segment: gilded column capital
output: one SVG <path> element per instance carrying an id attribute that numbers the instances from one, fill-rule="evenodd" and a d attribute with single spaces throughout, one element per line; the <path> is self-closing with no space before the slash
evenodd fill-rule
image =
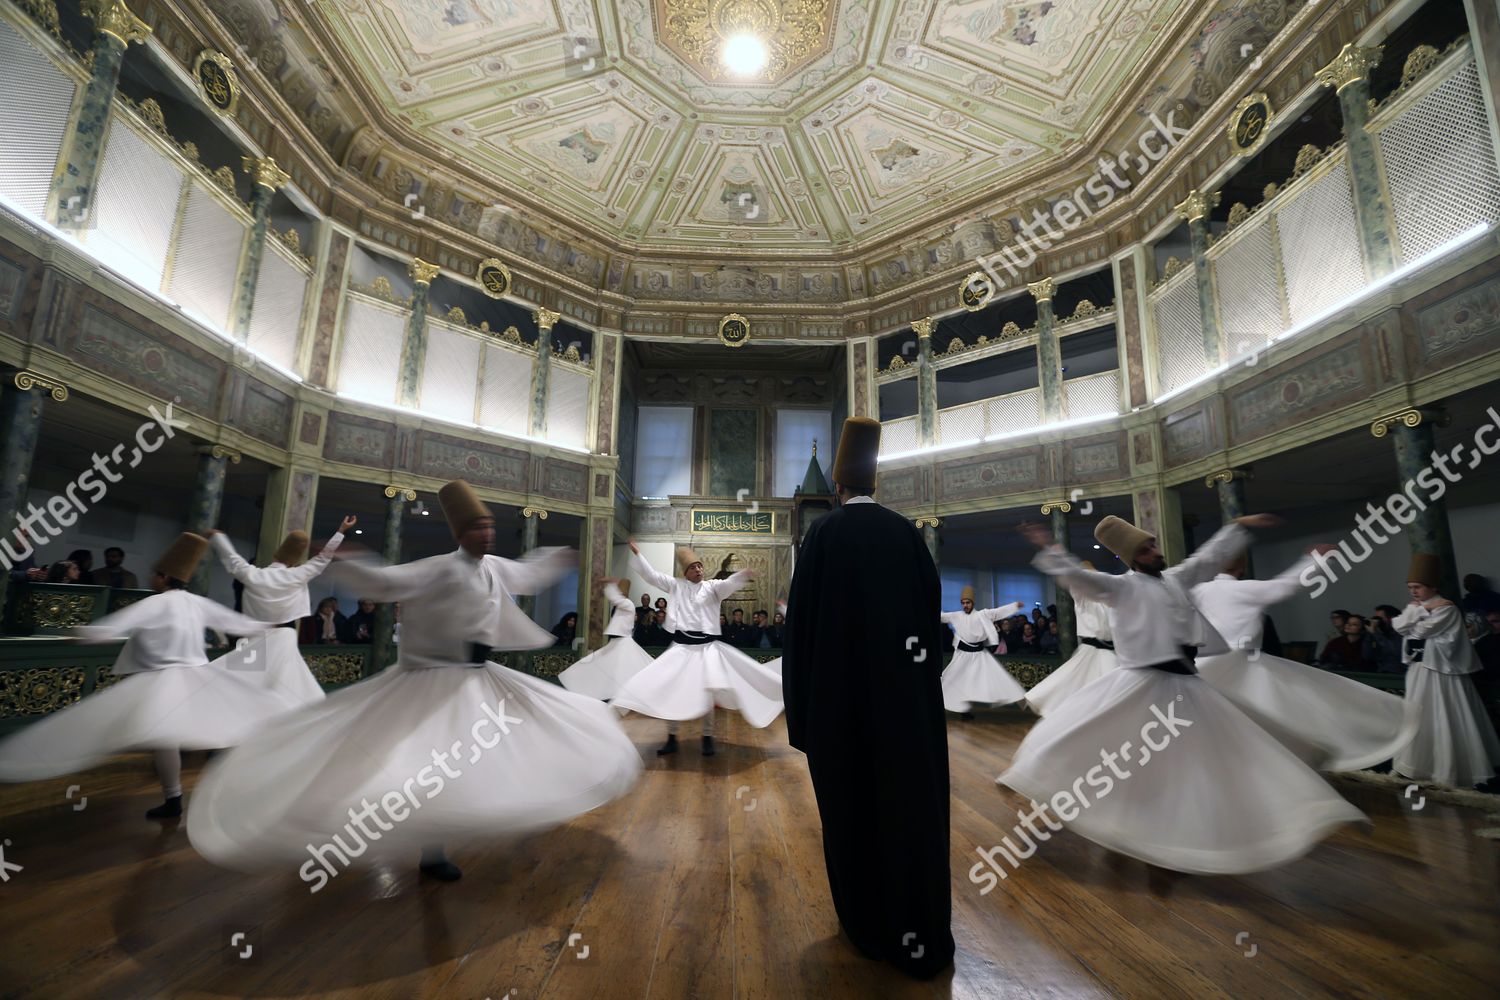
<path id="1" fill-rule="evenodd" d="M 432 281 L 440 271 L 440 266 L 428 263 L 419 258 L 413 258 L 408 267 L 408 274 L 417 285 L 430 285 Z"/>
<path id="2" fill-rule="evenodd" d="M 236 450 L 220 444 L 207 444 L 197 447 L 197 453 L 201 456 L 217 459 L 225 459 L 234 464 L 239 464 L 242 459 L 242 453 Z"/>
<path id="3" fill-rule="evenodd" d="M 528 506 L 523 507 L 521 514 L 523 518 L 530 518 L 534 516 L 541 520 L 546 520 L 550 514 L 547 510 L 540 508 Z"/>
<path id="4" fill-rule="evenodd" d="M 561 313 L 544 307 L 538 307 L 534 312 L 534 319 L 539 329 L 544 332 L 550 331 L 561 317 Z"/>
<path id="5" fill-rule="evenodd" d="M 1065 499 L 1044 502 L 1039 511 L 1044 515 L 1050 515 L 1054 509 L 1067 513 L 1071 512 L 1072 508 L 1071 502 Z"/>
<path id="6" fill-rule="evenodd" d="M 1319 83 L 1325 86 L 1334 86 L 1339 91 L 1352 84 L 1367 78 L 1369 73 L 1380 61 L 1384 46 L 1359 47 L 1350 42 L 1344 46 L 1336 57 L 1325 67 L 1317 71 L 1316 78 Z"/>
<path id="7" fill-rule="evenodd" d="M 384 488 L 383 494 L 388 499 L 395 499 L 402 496 L 408 503 L 417 500 L 417 492 L 412 488 L 396 485 L 389 485 Z"/>
<path id="8" fill-rule="evenodd" d="M 255 184 L 274 191 L 285 185 L 291 179 L 290 175 L 279 167 L 272 157 L 254 157 L 246 156 L 242 158 L 242 170 L 251 176 Z"/>
<path id="9" fill-rule="evenodd" d="M 85 0 L 81 8 L 83 13 L 91 19 L 98 31 L 113 36 L 124 45 L 143 42 L 152 34 L 151 28 L 130 11 L 124 0 Z"/>
<path id="10" fill-rule="evenodd" d="M 1027 284 L 1027 289 L 1038 303 L 1049 302 L 1053 299 L 1055 287 L 1052 277 L 1044 277 L 1038 281 Z"/>
<path id="11" fill-rule="evenodd" d="M 65 402 L 69 397 L 69 389 L 61 382 L 29 370 L 22 370 L 15 373 L 13 382 L 16 388 L 23 391 L 38 388 L 48 392 L 53 400 L 57 402 Z"/>
<path id="12" fill-rule="evenodd" d="M 1418 408 L 1407 408 L 1400 411 L 1380 417 L 1373 421 L 1370 426 L 1370 433 L 1377 438 L 1382 438 L 1387 436 L 1391 428 L 1398 425 L 1403 425 L 1407 427 L 1416 427 L 1423 423 L 1424 419 L 1433 419 L 1437 416 L 1434 412 Z"/>
<path id="13" fill-rule="evenodd" d="M 925 317 L 912 322 L 913 331 L 918 335 L 919 339 L 926 339 L 930 338 L 936 326 L 936 321 L 930 317 Z"/>
<path id="14" fill-rule="evenodd" d="M 1206 218 L 1212 209 L 1220 203 L 1222 196 L 1218 191 L 1208 194 L 1193 190 L 1183 202 L 1176 206 L 1175 210 L 1180 218 L 1190 222 Z"/>
<path id="15" fill-rule="evenodd" d="M 1237 480 L 1249 480 L 1253 478 L 1253 474 L 1250 469 L 1242 468 L 1227 468 L 1210 474 L 1205 479 L 1205 487 L 1214 488 L 1220 484 L 1227 484 Z"/>
<path id="16" fill-rule="evenodd" d="M 938 528 L 941 523 L 940 519 L 934 516 L 928 516 L 926 517 L 920 517 L 916 518 L 914 524 L 916 528 L 920 529 L 926 527 Z"/>

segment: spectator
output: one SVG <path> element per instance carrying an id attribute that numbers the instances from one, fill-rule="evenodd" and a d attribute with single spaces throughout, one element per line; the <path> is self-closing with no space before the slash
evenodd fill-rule
<path id="1" fill-rule="evenodd" d="M 9 574 L 11 582 L 40 582 L 45 580 L 46 574 L 46 568 L 38 567 L 35 562 L 34 554 L 28 553 L 25 558 L 13 564 Z"/>
<path id="2" fill-rule="evenodd" d="M 342 644 L 342 637 L 345 633 L 347 622 L 346 616 L 339 612 L 337 598 L 329 597 L 320 601 L 313 616 L 303 620 L 299 628 L 299 641 L 305 644 Z"/>
<path id="3" fill-rule="evenodd" d="M 651 599 L 648 593 L 642 593 L 640 607 L 648 613 L 650 613 L 652 606 Z"/>
<path id="4" fill-rule="evenodd" d="M 551 631 L 556 638 L 553 647 L 571 647 L 576 635 L 578 617 L 576 612 L 569 612 L 563 616 L 559 622 Z"/>
<path id="5" fill-rule="evenodd" d="M 93 562 L 92 551 L 84 549 L 77 549 L 68 555 L 67 560 L 76 564 L 79 569 L 81 579 L 86 583 L 91 581 Z"/>
<path id="6" fill-rule="evenodd" d="M 54 584 L 78 584 L 82 575 L 80 566 L 76 562 L 69 560 L 62 560 L 51 565 L 47 571 L 46 582 Z"/>
<path id="7" fill-rule="evenodd" d="M 1033 622 L 1028 621 L 1023 624 L 1019 641 L 1010 647 L 1010 652 L 1026 654 L 1035 654 L 1040 652 L 1040 648 L 1037 630 Z"/>
<path id="8" fill-rule="evenodd" d="M 1405 673 L 1405 668 L 1401 656 L 1401 637 L 1392 627 L 1392 622 L 1400 613 L 1399 609 L 1386 603 L 1376 607 L 1368 632 L 1377 671 L 1385 673 Z"/>
<path id="9" fill-rule="evenodd" d="M 1040 606 L 1035 606 L 1031 613 L 1031 623 L 1039 628 L 1041 622 L 1046 616 Z"/>
<path id="10" fill-rule="evenodd" d="M 358 603 L 358 611 L 347 618 L 344 642 L 351 644 L 368 644 L 372 642 L 375 623 L 375 602 L 368 598 L 359 598 Z"/>
<path id="11" fill-rule="evenodd" d="M 118 547 L 110 547 L 104 551 L 105 566 L 92 572 L 91 579 L 93 584 L 118 589 L 139 589 L 136 575 L 123 568 L 124 550 Z"/>
<path id="12" fill-rule="evenodd" d="M 720 617 L 720 622 L 721 636 L 726 633 L 728 626 L 728 619 L 725 613 L 721 610 L 719 617 Z"/>
<path id="13" fill-rule="evenodd" d="M 1042 632 L 1038 641 L 1039 651 L 1044 654 L 1055 655 L 1060 654 L 1060 636 L 1058 622 L 1054 618 L 1048 620 L 1046 630 Z"/>
<path id="14" fill-rule="evenodd" d="M 1345 635 L 1344 627 L 1350 612 L 1343 609 L 1337 609 L 1330 613 L 1330 632 L 1325 636 L 1325 640 L 1337 640 Z"/>
<path id="15" fill-rule="evenodd" d="M 750 645 L 752 640 L 751 629 L 743 620 L 743 609 L 736 608 L 732 611 L 728 625 L 722 632 L 724 640 L 733 646 L 742 647 Z"/>
<path id="16" fill-rule="evenodd" d="M 780 648 L 781 642 L 779 630 L 772 627 L 769 621 L 768 612 L 762 608 L 753 612 L 752 619 L 751 634 L 752 640 L 750 645 L 759 648 Z"/>
<path id="17" fill-rule="evenodd" d="M 1343 671 L 1370 672 L 1376 670 L 1376 661 L 1369 637 L 1365 634 L 1363 617 L 1346 613 L 1343 632 L 1339 638 L 1329 640 L 1319 657 L 1320 664 L 1327 668 Z"/>
<path id="18" fill-rule="evenodd" d="M 1474 573 L 1464 577 L 1463 586 L 1467 592 L 1460 603 L 1461 610 L 1466 613 L 1473 612 L 1484 615 L 1492 611 L 1500 611 L 1500 593 L 1496 593 L 1492 588 L 1489 579 Z"/>

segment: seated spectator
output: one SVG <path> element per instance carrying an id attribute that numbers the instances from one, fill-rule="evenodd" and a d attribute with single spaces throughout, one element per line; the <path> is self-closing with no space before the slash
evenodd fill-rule
<path id="1" fill-rule="evenodd" d="M 1030 654 L 1036 654 L 1041 651 L 1037 629 L 1033 623 L 1028 621 L 1022 627 L 1019 641 L 1011 645 L 1009 651 L 1013 653 Z"/>
<path id="2" fill-rule="evenodd" d="M 76 564 L 79 569 L 81 579 L 86 583 L 91 582 L 91 577 L 93 566 L 93 558 L 91 550 L 81 549 L 76 549 L 68 555 L 67 560 Z"/>
<path id="3" fill-rule="evenodd" d="M 1400 634 L 1396 633 L 1391 623 L 1402 612 L 1393 605 L 1383 604 L 1376 607 L 1368 632 L 1377 671 L 1387 673 L 1404 673 L 1406 669 L 1401 656 L 1402 643 Z"/>
<path id="4" fill-rule="evenodd" d="M 93 584 L 118 589 L 139 589 L 136 575 L 123 568 L 124 550 L 118 547 L 110 547 L 104 551 L 105 566 L 92 571 L 91 580 Z"/>
<path id="5" fill-rule="evenodd" d="M 1040 623 L 1046 616 L 1040 606 L 1038 606 L 1033 608 L 1031 615 L 1031 623 L 1039 627 Z"/>
<path id="6" fill-rule="evenodd" d="M 1466 613 L 1472 612 L 1484 615 L 1491 611 L 1500 611 L 1500 593 L 1495 592 L 1487 578 L 1476 574 L 1471 574 L 1464 577 L 1463 586 L 1467 592 L 1460 603 L 1460 609 Z"/>
<path id="7" fill-rule="evenodd" d="M 577 612 L 567 612 L 551 631 L 556 638 L 553 648 L 562 647 L 570 647 L 575 639 L 577 627 L 578 617 Z"/>
<path id="8" fill-rule="evenodd" d="M 1343 609 L 1337 609 L 1330 613 L 1330 632 L 1325 636 L 1325 640 L 1331 640 L 1341 638 L 1345 634 L 1344 627 L 1351 612 Z"/>
<path id="9" fill-rule="evenodd" d="M 299 624 L 299 643 L 316 645 L 325 644 L 342 644 L 342 640 L 347 624 L 347 618 L 339 611 L 337 597 L 328 597 L 319 602 L 314 614 Z"/>
<path id="10" fill-rule="evenodd" d="M 78 564 L 70 560 L 61 560 L 51 565 L 47 571 L 46 582 L 54 584 L 79 584 L 81 576 L 81 570 Z"/>
<path id="11" fill-rule="evenodd" d="M 742 647 L 750 645 L 752 638 L 750 627 L 744 622 L 742 609 L 737 608 L 732 611 L 728 625 L 723 630 L 723 637 L 731 646 Z"/>
<path id="12" fill-rule="evenodd" d="M 346 622 L 344 642 L 351 644 L 368 644 L 372 642 L 375 623 L 375 602 L 368 598 L 359 598 L 358 603 L 358 611 L 349 617 Z"/>
<path id="13" fill-rule="evenodd" d="M 1054 618 L 1048 620 L 1046 631 L 1041 633 L 1038 642 L 1040 652 L 1049 655 L 1056 655 L 1060 653 L 1060 636 L 1058 622 Z"/>
<path id="14" fill-rule="evenodd" d="M 650 612 L 652 608 L 652 604 L 650 596 L 648 593 L 642 593 L 640 607 L 648 612 Z"/>
<path id="15" fill-rule="evenodd" d="M 9 574 L 10 582 L 40 582 L 46 579 L 46 568 L 36 566 L 34 555 L 29 552 L 25 558 L 12 564 Z"/>
<path id="16" fill-rule="evenodd" d="M 666 610 L 657 610 L 652 617 L 652 622 L 648 629 L 648 645 L 661 647 L 668 646 L 676 640 L 674 634 L 666 629 Z"/>
<path id="17" fill-rule="evenodd" d="M 726 636 L 728 625 L 728 619 L 725 613 L 721 610 L 719 617 L 720 619 L 720 636 Z"/>
<path id="18" fill-rule="evenodd" d="M 1349 613 L 1345 618 L 1344 630 L 1341 636 L 1326 643 L 1319 657 L 1319 663 L 1326 668 L 1343 671 L 1372 672 L 1377 668 L 1370 638 L 1365 634 L 1363 617 Z"/>
<path id="19" fill-rule="evenodd" d="M 667 600 L 663 597 L 657 599 L 655 603 L 655 610 L 662 615 L 666 614 L 668 606 Z"/>
<path id="20" fill-rule="evenodd" d="M 769 622 L 768 613 L 765 609 L 755 610 L 752 616 L 752 623 L 750 627 L 751 641 L 748 645 L 758 648 L 780 648 L 779 636 L 774 634 Z"/>

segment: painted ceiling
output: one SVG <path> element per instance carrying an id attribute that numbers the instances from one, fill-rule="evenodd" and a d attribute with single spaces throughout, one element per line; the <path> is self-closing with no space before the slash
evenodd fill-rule
<path id="1" fill-rule="evenodd" d="M 873 255 L 851 271 L 815 269 L 902 247 L 914 263 L 936 232 L 961 256 L 995 243 L 994 227 L 1066 157 L 1123 131 L 1139 131 L 1149 108 L 1210 102 L 1243 65 L 1206 66 L 1248 36 L 1262 44 L 1283 25 L 1296 0 L 392 0 L 215 0 L 206 6 L 336 158 L 399 202 L 506 246 L 529 249 L 547 241 L 559 271 L 638 297 L 727 299 L 766 291 L 766 262 L 793 260 L 803 270 L 776 278 L 777 287 L 807 283 L 786 296 L 821 302 L 860 296 L 882 267 L 901 279 L 910 269 Z M 729 80 L 713 59 L 723 31 L 758 24 L 771 40 L 772 63 L 761 79 Z M 685 279 L 637 265 L 652 258 L 744 261 L 746 273 Z"/>

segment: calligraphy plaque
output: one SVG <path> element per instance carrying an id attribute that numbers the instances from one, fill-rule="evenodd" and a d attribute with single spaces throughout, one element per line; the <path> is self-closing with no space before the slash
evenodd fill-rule
<path id="1" fill-rule="evenodd" d="M 512 277 L 508 267 L 498 258 L 488 258 L 480 262 L 478 269 L 478 279 L 485 294 L 492 298 L 501 299 L 511 290 Z"/>
<path id="2" fill-rule="evenodd" d="M 742 510 L 693 509 L 691 532 L 713 534 L 761 534 L 768 535 L 774 533 L 774 512 L 750 513 Z"/>
<path id="3" fill-rule="evenodd" d="M 1228 134 L 1233 148 L 1240 156 L 1246 156 L 1256 151 L 1264 141 L 1273 117 L 1272 105 L 1266 93 L 1257 92 L 1249 95 L 1240 101 L 1232 113 L 1228 128 Z"/>
<path id="4" fill-rule="evenodd" d="M 211 50 L 206 50 L 197 56 L 193 69 L 194 77 L 206 102 L 222 115 L 233 117 L 236 111 L 239 89 L 233 62 L 223 53 Z"/>

